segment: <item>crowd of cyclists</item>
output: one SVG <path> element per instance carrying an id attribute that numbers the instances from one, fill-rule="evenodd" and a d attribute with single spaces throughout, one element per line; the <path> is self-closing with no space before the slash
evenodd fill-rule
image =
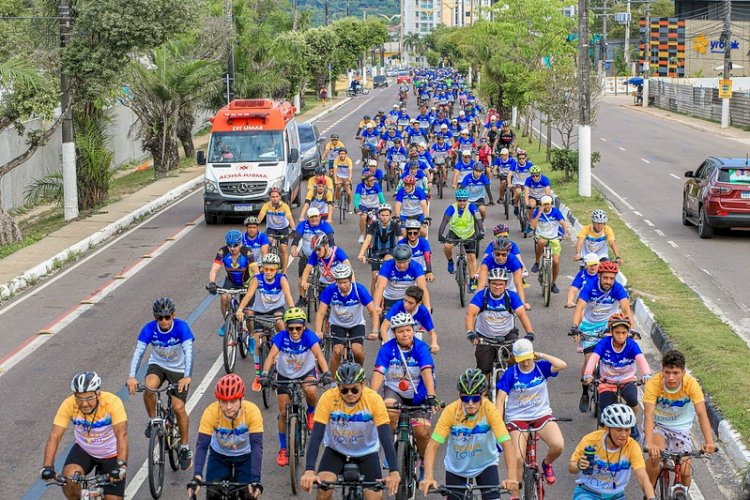
<path id="1" fill-rule="evenodd" d="M 274 388 L 279 407 L 277 466 L 290 467 L 297 458 L 286 429 L 294 385 L 298 381 L 307 410 L 303 425 L 308 441 L 298 485 L 307 492 L 318 486 L 317 499 L 332 498 L 331 486 L 361 483 L 366 499 L 382 498 L 384 491 L 403 499 L 438 491 L 450 498 L 461 499 L 467 491 L 481 491 L 481 498 L 539 498 L 530 491 L 557 482 L 556 462 L 566 447 L 550 401 L 548 383 L 568 366 L 563 359 L 536 349 L 527 277 L 539 271 L 542 253 L 549 245 L 553 261 L 552 293 L 559 293 L 557 281 L 563 239 L 570 238 L 570 229 L 554 202 L 551 182 L 517 145 L 511 125 L 493 109 L 485 110 L 459 73 L 451 69 L 415 69 L 412 84 L 399 87 L 399 103 L 363 117 L 351 147 L 333 133 L 322 154 L 323 163 L 310 178 L 298 218 L 274 188 L 257 216 L 244 219 L 244 231 L 230 229 L 208 275 L 208 293 L 219 294 L 221 319 L 232 313 L 248 332 L 246 349 L 253 357 L 252 391 Z M 663 354 L 660 372 L 651 369 L 638 344 L 627 290 L 616 280 L 622 260 L 605 210 L 596 210 L 577 238 L 573 259 L 581 266 L 566 295 L 571 334 L 581 354 L 579 411 L 595 410 L 599 426 L 576 444 L 566 469 L 577 477 L 572 499 L 622 499 L 633 474 L 646 498 L 654 498 L 662 452 L 690 452 L 694 447 L 690 431 L 696 416 L 703 435 L 702 453 L 716 452 L 700 385 L 686 370 L 685 356 L 676 350 Z M 232 372 L 221 377 L 214 387 L 215 400 L 202 413 L 194 447 L 188 443 L 190 420 L 185 408 L 195 355 L 190 325 L 177 317 L 174 301 L 162 296 L 153 303 L 153 319 L 138 334 L 126 384 L 131 394 L 143 389 L 148 418 L 157 417 L 155 389 L 173 383 L 169 398 L 179 427 L 178 462 L 182 470 L 192 469 L 191 496 L 205 489 L 208 498 L 223 498 L 214 483 L 228 480 L 242 485 L 238 498 L 261 498 L 263 447 L 273 441 L 263 431 L 264 412 L 248 398 L 245 379 Z M 116 395 L 101 390 L 102 380 L 89 370 L 73 377 L 70 395 L 58 409 L 44 454 L 41 478 L 48 481 L 91 473 L 110 475 L 103 488 L 106 499 L 123 498 L 128 467 L 127 422 L 124 405 Z M 430 202 L 438 196 L 456 198 L 443 212 L 437 231 L 448 273 L 454 274 L 465 251 L 470 299 L 463 319 L 467 345 L 474 349 L 475 365 L 464 370 L 455 382 L 441 379 L 442 395 L 455 383 L 455 401 L 438 400 L 440 337 L 457 334 L 458 324 L 435 324 L 430 289 L 437 263 L 429 240 Z M 534 261 L 529 269 L 507 223 L 487 228 L 488 211 L 507 197 L 522 225 L 517 237 L 533 239 Z M 346 208 L 359 217 L 343 223 L 358 226 L 358 241 L 337 241 L 334 212 Z M 537 483 L 527 480 L 531 445 L 538 438 L 546 444 Z M 65 429 L 72 424 L 75 442 L 59 475 L 53 465 Z M 255 327 L 256 318 L 271 317 L 270 350 L 263 355 L 263 330 Z M 436 451 L 445 445 L 444 478 L 435 476 Z M 354 276 L 351 256 L 370 267 L 371 277 Z M 297 259 L 297 299 L 287 275 L 290 259 Z M 63 486 L 66 498 L 79 498 L 80 484 L 68 479 Z M 365 341 L 381 344 L 373 361 L 366 359 Z M 149 346 L 146 376 L 140 383 L 135 376 Z M 410 117 L 406 105 L 410 99 L 417 99 L 420 113 Z M 682 482 L 690 485 L 689 459 L 684 460 Z M 639 423 L 638 387 L 642 384 L 644 411 Z M 236 305 L 227 290 L 243 290 Z M 569 498 L 572 493 L 555 491 L 553 498 Z M 361 153 L 361 168 L 351 157 Z M 223 321 L 217 335 L 227 335 Z"/>

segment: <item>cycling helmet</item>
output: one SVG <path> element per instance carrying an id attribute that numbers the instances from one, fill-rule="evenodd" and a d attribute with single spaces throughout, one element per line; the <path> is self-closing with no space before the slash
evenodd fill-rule
<path id="1" fill-rule="evenodd" d="M 475 162 L 473 166 L 473 170 L 478 171 L 483 171 L 484 169 L 485 168 L 483 164 L 479 162 Z"/>
<path id="2" fill-rule="evenodd" d="M 551 196 L 547 195 L 543 195 L 540 200 L 540 204 L 543 205 L 547 204 L 552 205 L 553 199 Z"/>
<path id="3" fill-rule="evenodd" d="M 97 391 L 101 388 L 101 380 L 97 373 L 93 371 L 84 371 L 76 374 L 71 381 L 71 390 L 75 393 L 81 393 Z"/>
<path id="4" fill-rule="evenodd" d="M 154 301 L 152 308 L 154 316 L 171 316 L 175 311 L 175 304 L 170 298 L 166 297 L 160 297 Z"/>
<path id="5" fill-rule="evenodd" d="M 501 233 L 509 233 L 509 225 L 505 223 L 501 223 L 493 227 L 493 235 L 497 235 Z"/>
<path id="6" fill-rule="evenodd" d="M 313 250 L 316 250 L 328 244 L 329 242 L 328 236 L 324 233 L 320 233 L 314 235 L 311 240 L 310 245 Z"/>
<path id="7" fill-rule="evenodd" d="M 349 152 L 348 151 L 347 148 L 343 147 L 341 147 L 338 149 L 338 153 L 344 152 L 345 153 Z"/>
<path id="8" fill-rule="evenodd" d="M 218 380 L 215 389 L 215 395 L 216 399 L 224 401 L 230 401 L 238 399 L 242 399 L 245 395 L 246 390 L 245 385 L 241 377 L 237 374 L 231 373 L 223 376 Z"/>
<path id="9" fill-rule="evenodd" d="M 382 211 L 387 211 L 392 212 L 392 207 L 387 203 L 383 203 L 385 204 L 380 204 L 377 211 L 379 213 Z"/>
<path id="10" fill-rule="evenodd" d="M 401 327 L 408 326 L 414 326 L 415 324 L 414 318 L 411 314 L 404 312 L 395 315 L 391 318 L 390 323 L 391 328 L 394 330 Z"/>
<path id="11" fill-rule="evenodd" d="M 297 307 L 293 307 L 286 310 L 283 316 L 283 320 L 286 324 L 290 324 L 299 323 L 303 324 L 306 322 L 307 318 L 305 311 L 302 309 Z"/>
<path id="12" fill-rule="evenodd" d="M 488 386 L 487 378 L 481 370 L 476 368 L 470 368 L 466 370 L 459 376 L 457 384 L 457 389 L 460 394 L 467 395 L 480 395 L 484 393 Z"/>
<path id="13" fill-rule="evenodd" d="M 273 193 L 276 193 L 281 194 L 281 189 L 278 187 L 271 187 L 269 191 L 269 195 Z"/>
<path id="14" fill-rule="evenodd" d="M 335 133 L 334 134 L 330 134 L 332 135 L 330 136 L 332 140 L 335 139 L 339 139 L 339 135 Z"/>
<path id="15" fill-rule="evenodd" d="M 245 226 L 252 225 L 256 225 L 256 226 L 260 225 L 260 222 L 257 216 L 250 216 L 246 218 L 245 217 L 244 224 Z"/>
<path id="16" fill-rule="evenodd" d="M 364 370 L 360 364 L 353 362 L 348 362 L 339 366 L 335 375 L 336 382 L 341 385 L 349 385 L 364 382 L 366 376 Z"/>
<path id="17" fill-rule="evenodd" d="M 412 256 L 412 250 L 408 245 L 404 244 L 400 244 L 395 247 L 393 254 L 394 260 L 402 262 L 410 260 Z"/>
<path id="18" fill-rule="evenodd" d="M 636 424 L 636 418 L 632 409 L 627 405 L 619 403 L 615 403 L 608 406 L 603 409 L 601 415 L 601 423 L 606 426 L 612 428 L 633 428 Z"/>
<path id="19" fill-rule="evenodd" d="M 616 326 L 623 325 L 630 329 L 630 322 L 628 317 L 620 312 L 614 314 L 609 318 L 608 323 L 608 327 L 610 331 Z"/>
<path id="20" fill-rule="evenodd" d="M 416 178 L 410 174 L 403 179 L 403 184 L 406 185 L 415 185 L 416 183 Z"/>
<path id="21" fill-rule="evenodd" d="M 509 281 L 509 277 L 507 269 L 498 267 L 492 269 L 488 274 L 487 281 L 496 281 L 500 280 L 508 282 Z"/>
<path id="22" fill-rule="evenodd" d="M 508 127 L 510 126 L 510 122 L 508 120 L 504 120 L 502 123 L 503 128 L 504 127 Z"/>
<path id="23" fill-rule="evenodd" d="M 529 169 L 529 173 L 533 175 L 534 174 L 541 174 L 542 170 L 540 166 L 534 165 Z"/>
<path id="24" fill-rule="evenodd" d="M 608 221 L 608 217 L 607 212 L 601 209 L 596 209 L 592 211 L 591 219 L 592 218 L 592 223 L 607 223 Z"/>
<path id="25" fill-rule="evenodd" d="M 467 190 L 462 188 L 458 188 L 460 189 L 456 190 L 455 195 L 456 200 L 468 200 L 469 196 L 469 194 Z"/>
<path id="26" fill-rule="evenodd" d="M 419 167 L 419 162 L 417 159 L 413 159 L 408 162 L 408 168 L 411 169 L 418 169 Z"/>
<path id="27" fill-rule="evenodd" d="M 527 152 L 525 150 L 521 149 L 517 149 L 516 154 L 518 156 L 522 156 L 520 155 L 527 156 Z"/>
<path id="28" fill-rule="evenodd" d="M 365 120 L 369 120 L 371 118 L 369 114 L 365 114 L 363 118 Z"/>
<path id="29" fill-rule="evenodd" d="M 241 244 L 242 238 L 242 233 L 238 230 L 229 230 L 225 235 L 225 241 L 228 246 L 233 246 Z"/>
<path id="30" fill-rule="evenodd" d="M 314 171 L 314 175 L 319 176 L 325 175 L 326 174 L 326 170 L 325 167 L 321 166 L 317 166 Z"/>
<path id="31" fill-rule="evenodd" d="M 352 270 L 351 266 L 345 263 L 340 263 L 334 267 L 331 271 L 333 278 L 337 280 L 340 279 L 344 279 L 351 278 L 353 274 L 353 270 Z"/>
<path id="32" fill-rule="evenodd" d="M 408 230 L 409 229 L 420 229 L 421 227 L 421 223 L 416 219 L 407 219 L 404 223 L 404 228 Z"/>
<path id="33" fill-rule="evenodd" d="M 378 108 L 377 113 L 379 114 L 383 114 L 385 112 L 384 109 L 385 108 L 380 107 L 382 108 Z"/>
<path id="34" fill-rule="evenodd" d="M 512 248 L 512 244 L 510 239 L 506 237 L 498 237 L 493 243 L 493 250 L 503 250 L 508 251 Z"/>
<path id="35" fill-rule="evenodd" d="M 619 271 L 619 267 L 617 263 L 612 261 L 605 261 L 600 263 L 598 269 L 598 274 L 607 273 L 612 273 L 617 274 Z"/>
<path id="36" fill-rule="evenodd" d="M 402 138 L 400 137 L 394 137 L 393 140 L 394 144 L 397 143 L 398 143 L 402 142 Z"/>
<path id="37" fill-rule="evenodd" d="M 265 265 L 267 264 L 279 266 L 281 265 L 281 260 L 279 256 L 273 253 L 268 252 L 270 253 L 268 253 L 262 257 L 262 264 Z"/>

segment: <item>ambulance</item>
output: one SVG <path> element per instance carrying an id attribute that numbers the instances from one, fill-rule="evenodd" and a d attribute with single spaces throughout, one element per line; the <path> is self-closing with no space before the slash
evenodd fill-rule
<path id="1" fill-rule="evenodd" d="M 243 217 L 248 213 L 256 213 L 267 200 L 270 189 L 277 187 L 281 190 L 283 199 L 290 204 L 298 198 L 302 175 L 300 157 L 300 142 L 294 107 L 289 102 L 266 99 L 237 99 L 222 107 L 211 120 L 212 130 L 207 150 L 197 152 L 198 165 L 205 165 L 204 184 L 204 216 L 207 224 L 216 224 L 226 217 Z"/>

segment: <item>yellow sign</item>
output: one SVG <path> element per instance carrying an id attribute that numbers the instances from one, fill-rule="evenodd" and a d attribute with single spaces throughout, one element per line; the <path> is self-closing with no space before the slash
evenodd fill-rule
<path id="1" fill-rule="evenodd" d="M 732 83 L 731 79 L 720 79 L 719 82 L 718 97 L 722 99 L 732 99 Z"/>
<path id="2" fill-rule="evenodd" d="M 706 54 L 709 46 L 709 41 L 705 34 L 701 33 L 693 37 L 693 48 L 697 53 L 702 54 Z"/>

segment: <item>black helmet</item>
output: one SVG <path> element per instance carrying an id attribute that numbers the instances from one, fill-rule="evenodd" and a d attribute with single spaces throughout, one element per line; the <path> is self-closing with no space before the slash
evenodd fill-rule
<path id="1" fill-rule="evenodd" d="M 395 247 L 393 254 L 394 260 L 399 261 L 407 261 L 411 259 L 412 255 L 412 249 L 408 245 L 404 244 L 400 244 Z"/>
<path id="2" fill-rule="evenodd" d="M 325 167 L 321 166 L 315 167 L 314 174 L 318 176 L 327 174 L 326 173 L 326 171 Z"/>
<path id="3" fill-rule="evenodd" d="M 170 298 L 166 297 L 161 297 L 155 300 L 152 307 L 154 316 L 171 316 L 175 311 L 175 304 Z"/>
<path id="4" fill-rule="evenodd" d="M 457 389 L 460 394 L 471 395 L 481 394 L 486 391 L 488 384 L 487 379 L 483 372 L 476 368 L 470 368 L 460 375 L 457 384 Z"/>
<path id="5" fill-rule="evenodd" d="M 365 380 L 365 372 L 360 364 L 353 362 L 341 364 L 336 372 L 335 378 L 338 384 L 345 385 L 360 383 Z"/>
<path id="6" fill-rule="evenodd" d="M 493 250 L 503 250 L 510 251 L 512 245 L 511 240 L 506 237 L 498 237 L 493 243 Z"/>

